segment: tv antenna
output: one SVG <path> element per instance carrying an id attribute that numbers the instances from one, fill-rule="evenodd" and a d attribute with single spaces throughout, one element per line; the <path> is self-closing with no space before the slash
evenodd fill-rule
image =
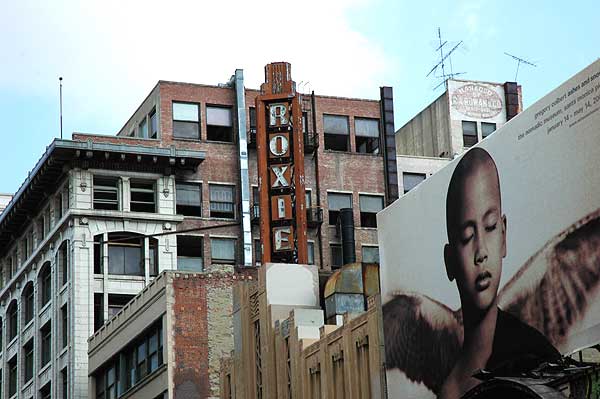
<path id="1" fill-rule="evenodd" d="M 448 43 L 448 41 L 442 41 L 441 30 L 438 26 L 438 32 L 439 46 L 435 51 L 440 51 L 440 61 L 427 73 L 426 77 L 428 77 L 433 73 L 437 71 L 441 70 L 441 76 L 436 76 L 443 80 L 432 90 L 435 90 L 443 84 L 447 84 L 447 80 L 455 77 L 456 76 L 464 74 L 466 72 L 460 72 L 454 73 L 450 56 L 463 42 L 462 40 L 457 43 L 453 48 L 446 53 L 444 53 L 444 48 Z M 446 67 L 445 62 L 447 59 L 450 67 L 450 73 L 446 73 Z"/>
<path id="2" fill-rule="evenodd" d="M 517 66 L 515 76 L 515 83 L 517 80 L 517 78 L 519 70 L 520 64 L 523 63 L 523 64 L 535 67 L 538 67 L 535 64 L 524 59 L 513 55 L 506 52 L 503 53 L 517 61 Z"/>
<path id="3" fill-rule="evenodd" d="M 61 77 L 59 77 L 59 93 L 60 113 L 60 137 L 62 140 L 63 136 L 63 114 L 62 95 L 62 82 L 63 78 Z"/>

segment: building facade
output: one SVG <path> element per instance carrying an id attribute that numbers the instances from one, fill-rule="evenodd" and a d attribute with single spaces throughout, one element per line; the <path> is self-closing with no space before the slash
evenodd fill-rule
<path id="1" fill-rule="evenodd" d="M 215 86 L 160 81 L 115 137 L 77 133 L 69 140 L 54 140 L 0 217 L 0 316 L 1 320 L 0 371 L 2 395 L 8 398 L 53 397 L 84 398 L 89 396 L 88 339 L 164 270 L 195 272 L 216 270 L 223 265 L 259 266 L 261 256 L 258 223 L 256 156 L 255 99 L 259 91 L 244 89 L 242 71 L 237 71 L 228 84 Z M 382 88 L 381 99 L 371 100 L 308 95 L 302 96 L 307 201 L 309 259 L 325 277 L 342 264 L 341 238 L 336 224 L 340 208 L 352 208 L 356 231 L 356 259 L 377 262 L 378 254 L 375 213 L 397 197 L 395 165 L 386 154 L 393 154 L 393 115 L 391 88 Z M 196 309 L 202 316 L 210 315 L 210 308 Z"/>
<path id="2" fill-rule="evenodd" d="M 128 398 L 206 398 L 219 396 L 219 382 L 220 358 L 233 349 L 232 326 L 232 283 L 237 279 L 253 278 L 242 273 L 235 274 L 232 266 L 212 267 L 211 272 L 192 272 L 164 271 L 89 339 L 89 397 L 94 399 L 119 397 Z"/>
<path id="3" fill-rule="evenodd" d="M 456 156 L 494 132 L 515 116 L 522 111 L 522 88 L 513 82 L 497 83 L 451 79 L 447 81 L 446 91 L 432 103 L 403 126 L 396 133 L 396 145 L 399 191 L 401 195 L 408 192 L 426 178 L 440 169 Z"/>
<path id="4" fill-rule="evenodd" d="M 173 174 L 182 168 L 195 169 L 205 156 L 197 151 L 160 149 L 119 144 L 107 144 L 56 139 L 51 144 L 0 217 L 0 262 L 2 266 L 0 295 L 2 395 L 6 398 L 83 398 L 88 397 L 88 373 L 87 338 L 164 269 L 176 269 L 176 254 L 171 233 L 184 218 L 177 214 L 174 201 L 175 181 Z"/>
<path id="5" fill-rule="evenodd" d="M 248 266 L 259 265 L 261 261 L 259 222 L 255 100 L 260 91 L 244 88 L 239 69 L 229 83 L 217 86 L 160 81 L 115 137 L 81 134 L 75 134 L 73 139 L 85 141 L 123 143 L 164 148 L 183 148 L 205 152 L 206 156 L 201 168 L 194 174 L 185 173 L 174 176 L 180 192 L 186 191 L 186 196 L 178 196 L 178 208 L 185 217 L 180 229 L 206 229 L 187 234 L 178 244 L 180 251 L 193 246 L 201 250 L 189 256 L 200 258 L 203 265 L 209 265 L 213 262 L 242 264 Z M 326 273 L 341 266 L 341 241 L 336 226 L 339 208 L 352 207 L 356 230 L 356 259 L 377 260 L 378 255 L 375 213 L 397 198 L 394 145 L 386 149 L 384 143 L 394 143 L 393 114 L 391 88 L 382 88 L 382 98 L 371 100 L 312 95 L 301 95 L 305 149 L 305 163 L 309 261 Z M 232 224 L 218 229 L 210 228 L 219 224 Z M 387 162 L 386 152 L 390 154 L 392 162 Z"/>

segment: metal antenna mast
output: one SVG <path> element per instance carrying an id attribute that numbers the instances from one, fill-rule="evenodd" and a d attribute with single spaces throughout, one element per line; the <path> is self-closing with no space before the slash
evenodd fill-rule
<path id="1" fill-rule="evenodd" d="M 447 80 L 452 78 L 456 76 L 464 74 L 463 72 L 454 73 L 452 69 L 452 65 L 450 57 L 453 52 L 464 42 L 462 41 L 458 42 L 451 50 L 444 54 L 444 46 L 449 43 L 446 41 L 442 41 L 441 30 L 438 26 L 438 31 L 439 47 L 435 50 L 440 52 L 440 61 L 427 73 L 426 77 L 428 77 L 433 73 L 441 68 L 441 76 L 436 76 L 443 80 L 433 89 L 436 90 L 440 86 L 447 83 Z M 445 71 L 445 60 L 448 59 L 450 63 L 450 73 L 447 74 Z"/>
<path id="2" fill-rule="evenodd" d="M 522 63 L 530 66 L 537 67 L 535 64 L 524 59 L 510 54 L 506 52 L 504 52 L 504 54 L 512 58 L 518 62 L 517 65 L 515 76 L 515 83 L 517 80 L 517 78 L 519 70 L 520 64 Z"/>
<path id="3" fill-rule="evenodd" d="M 62 104 L 62 77 L 59 77 L 59 92 L 60 112 L 60 137 L 62 140 L 63 136 L 63 118 L 62 113 L 63 115 Z"/>

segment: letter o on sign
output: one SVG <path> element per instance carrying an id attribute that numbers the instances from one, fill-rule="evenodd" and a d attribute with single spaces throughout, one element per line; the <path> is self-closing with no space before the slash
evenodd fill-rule
<path id="1" fill-rule="evenodd" d="M 269 148 L 271 153 L 276 156 L 282 156 L 287 153 L 288 149 L 288 145 L 289 145 L 287 137 L 281 135 L 277 135 L 272 137 L 269 144 Z"/>

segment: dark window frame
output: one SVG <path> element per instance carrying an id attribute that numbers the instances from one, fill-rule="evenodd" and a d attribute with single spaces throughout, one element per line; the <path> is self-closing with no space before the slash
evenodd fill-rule
<path id="1" fill-rule="evenodd" d="M 468 148 L 477 144 L 479 140 L 478 141 L 478 136 L 477 121 L 470 121 L 462 120 L 462 127 L 463 147 Z M 474 126 L 474 132 L 472 129 Z"/>
<path id="2" fill-rule="evenodd" d="M 236 186 L 232 184 L 209 184 L 209 204 L 210 216 L 211 218 L 232 219 L 236 219 Z M 213 188 L 227 188 L 231 190 L 231 201 L 218 200 L 220 201 L 213 200 Z M 231 211 L 223 209 L 217 209 L 219 205 L 224 206 L 230 203 Z"/>
<path id="3" fill-rule="evenodd" d="M 211 245 L 211 264 L 235 264 L 237 257 L 237 238 L 217 237 L 210 237 Z M 233 258 L 220 258 L 214 256 L 214 242 L 216 241 L 231 242 L 233 246 Z"/>
<path id="4" fill-rule="evenodd" d="M 360 223 L 360 227 L 376 228 L 377 226 L 376 214 L 384 208 L 384 195 L 366 194 L 359 194 Z M 379 210 L 375 212 L 368 210 L 363 210 L 363 205 L 362 198 L 367 198 L 365 197 L 372 198 L 376 198 L 381 200 L 381 206 Z"/>
<path id="5" fill-rule="evenodd" d="M 380 120 L 376 118 L 360 117 L 354 117 L 355 133 L 355 138 L 356 152 L 364 154 L 381 155 L 380 146 L 381 128 L 380 124 Z M 359 129 L 357 129 L 357 123 L 361 121 L 377 122 L 377 137 L 371 135 L 359 134 Z"/>
<path id="6" fill-rule="evenodd" d="M 24 366 L 23 371 L 23 379 L 25 385 L 27 383 L 34 378 L 34 342 L 33 338 L 26 342 L 23 346 L 23 362 Z"/>
<path id="7" fill-rule="evenodd" d="M 130 211 L 137 212 L 156 213 L 157 209 L 156 181 L 145 179 L 131 179 L 129 184 L 130 194 Z M 151 194 L 152 201 L 149 200 Z"/>
<path id="8" fill-rule="evenodd" d="M 348 115 L 323 114 L 323 129 L 324 149 L 330 151 L 351 152 L 350 135 L 350 119 Z M 340 133 L 328 132 L 326 125 L 326 119 L 330 117 L 337 118 L 345 118 L 346 122 L 347 132 L 344 134 Z"/>
<path id="9" fill-rule="evenodd" d="M 344 208 L 332 208 L 331 206 L 330 197 L 335 196 L 340 196 L 349 197 L 350 201 L 350 208 L 352 208 L 353 202 L 353 193 L 335 192 L 329 192 L 328 190 L 327 194 L 328 208 L 328 213 L 329 225 L 336 226 L 339 216 L 340 209 Z"/>
<path id="10" fill-rule="evenodd" d="M 43 265 L 40 271 L 38 279 L 39 285 L 40 300 L 39 301 L 40 305 L 40 309 L 44 308 L 52 299 L 52 273 L 51 266 L 49 260 L 43 264 Z"/>
<path id="11" fill-rule="evenodd" d="M 195 182 L 181 181 L 176 181 L 176 213 L 181 214 L 185 216 L 198 217 L 202 217 L 202 183 Z M 181 198 L 178 194 L 183 191 L 197 191 L 199 195 L 199 202 L 195 205 L 191 204 L 192 201 L 186 201 L 186 203 L 180 203 Z M 194 190 L 190 189 L 194 186 Z"/>
<path id="12" fill-rule="evenodd" d="M 120 210 L 121 206 L 120 201 L 120 181 L 119 177 L 112 176 L 94 175 L 93 178 L 93 209 L 98 210 Z M 97 198 L 97 195 L 107 197 L 105 198 Z M 114 196 L 116 198 L 107 198 Z"/>
<path id="13" fill-rule="evenodd" d="M 228 105 L 212 104 L 206 104 L 206 140 L 209 141 L 223 143 L 235 143 L 234 127 L 235 121 L 233 110 L 233 106 Z M 214 125 L 209 123 L 209 109 L 225 109 L 229 111 L 230 115 L 231 124 L 230 126 L 222 125 Z M 229 136 L 224 139 L 220 139 L 225 136 Z"/>
<path id="14" fill-rule="evenodd" d="M 45 325 L 40 328 L 40 367 L 42 368 L 48 364 L 52 359 L 52 334 L 51 321 L 48 321 Z"/>
<path id="15" fill-rule="evenodd" d="M 486 122 L 481 122 L 481 131 L 482 139 L 486 138 L 497 130 L 497 125 L 496 123 Z"/>
<path id="16" fill-rule="evenodd" d="M 35 315 L 35 300 L 33 283 L 29 281 L 23 290 L 22 295 L 22 300 L 23 304 L 22 306 L 23 318 L 22 318 L 24 326 L 28 324 L 31 320 L 32 321 Z"/>
<path id="17" fill-rule="evenodd" d="M 12 340 L 16 338 L 18 334 L 18 305 L 16 299 L 9 304 L 7 309 L 8 321 L 7 319 L 8 326 L 7 332 L 8 336 L 7 342 L 9 343 L 13 341 Z"/>
<path id="18" fill-rule="evenodd" d="M 402 173 L 403 183 L 403 188 L 404 194 L 408 193 L 411 190 L 417 186 L 424 181 L 427 177 L 426 173 L 408 172 L 404 172 Z M 407 186 L 405 177 L 414 178 L 416 181 L 416 178 L 422 179 L 416 184 L 413 184 L 412 186 L 407 189 Z"/>
<path id="19" fill-rule="evenodd" d="M 179 140 L 190 140 L 197 141 L 201 139 L 201 108 L 200 103 L 194 102 L 179 101 L 173 100 L 171 109 L 172 111 L 172 134 L 174 139 Z M 197 110 L 197 121 L 179 119 L 175 119 L 175 104 L 191 105 L 195 105 Z M 177 135 L 177 126 L 193 126 L 193 129 L 198 133 L 193 137 L 188 137 L 181 135 Z"/>

